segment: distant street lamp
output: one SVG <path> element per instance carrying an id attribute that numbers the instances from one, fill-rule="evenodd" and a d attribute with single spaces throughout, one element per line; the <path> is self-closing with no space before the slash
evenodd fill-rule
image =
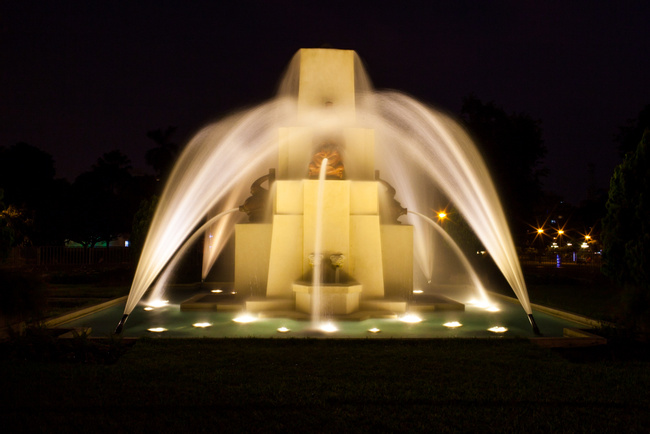
<path id="1" fill-rule="evenodd" d="M 562 236 L 564 235 L 565 231 L 561 229 L 558 229 L 557 231 L 558 237 L 557 235 L 558 242 L 560 249 L 562 246 Z"/>

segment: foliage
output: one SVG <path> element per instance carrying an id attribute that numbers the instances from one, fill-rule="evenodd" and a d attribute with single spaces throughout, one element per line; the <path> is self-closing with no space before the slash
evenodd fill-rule
<path id="1" fill-rule="evenodd" d="M 466 257 L 471 258 L 476 257 L 476 252 L 484 249 L 483 245 L 475 234 L 470 226 L 458 211 L 452 208 L 451 208 L 447 210 L 445 219 L 441 222 L 444 229 L 451 237 L 465 255 Z"/>
<path id="2" fill-rule="evenodd" d="M 133 177 L 130 172 L 131 168 L 129 159 L 119 151 L 115 150 L 105 154 L 97 160 L 91 171 L 83 173 L 76 179 L 72 187 L 72 194 L 73 198 L 70 217 L 73 221 L 68 233 L 68 238 L 77 242 L 85 247 L 93 247 L 98 241 L 106 241 L 107 245 L 120 234 L 126 234 L 130 232 L 132 218 L 142 197 L 151 189 L 151 184 L 145 177 Z"/>
<path id="3" fill-rule="evenodd" d="M 28 242 L 37 245 L 62 245 L 64 238 L 65 218 L 64 214 L 68 184 L 65 180 L 55 180 L 54 162 L 52 156 L 30 145 L 22 142 L 8 148 L 0 147 L 0 189 L 4 189 L 4 204 L 13 210 L 13 226 L 22 225 L 21 231 L 15 233 L 15 244 L 24 244 Z"/>
<path id="4" fill-rule="evenodd" d="M 461 111 L 461 116 L 469 130 L 477 141 L 478 146 L 489 167 L 516 237 L 527 232 L 526 222 L 532 221 L 534 205 L 541 196 L 541 182 L 547 171 L 541 164 L 541 160 L 547 152 L 542 139 L 541 123 L 527 115 L 519 113 L 508 114 L 493 102 L 484 103 L 473 94 L 464 99 Z"/>
<path id="5" fill-rule="evenodd" d="M 8 256 L 10 249 L 13 244 L 14 240 L 14 234 L 13 230 L 9 225 L 5 215 L 5 206 L 2 200 L 4 196 L 4 191 L 0 189 L 0 255 L 0 259 L 4 259 Z"/>
<path id="6" fill-rule="evenodd" d="M 7 325 L 17 323 L 22 321 L 31 322 L 38 322 L 42 317 L 46 307 L 47 295 L 46 285 L 32 274 L 21 273 L 0 269 L 0 313 Z"/>
<path id="7" fill-rule="evenodd" d="M 621 157 L 625 157 L 629 153 L 634 151 L 644 134 L 645 130 L 650 128 L 650 104 L 648 104 L 640 111 L 637 119 L 628 120 L 627 125 L 619 128 L 619 132 L 615 139 L 618 144 L 618 150 Z"/>
<path id="8" fill-rule="evenodd" d="M 644 332 L 650 332 L 650 158 L 648 147 L 650 136 L 650 130 L 646 130 L 641 141 L 634 152 L 627 155 L 624 162 L 617 166 L 610 183 L 609 199 L 607 203 L 607 214 L 603 222 L 603 272 L 621 286 L 625 292 L 623 303 L 623 320 L 632 327 Z"/>
<path id="9" fill-rule="evenodd" d="M 176 160 L 179 150 L 178 145 L 171 140 L 176 130 L 176 127 L 170 126 L 164 130 L 160 129 L 147 132 L 147 137 L 156 143 L 157 146 L 147 151 L 145 155 L 146 162 L 155 170 L 157 180 L 165 180 L 169 174 Z"/>
<path id="10" fill-rule="evenodd" d="M 134 216 L 133 220 L 131 236 L 131 247 L 136 252 L 136 256 L 138 257 L 144 245 L 149 228 L 158 204 L 159 197 L 154 194 L 151 198 L 142 200 L 139 207 Z"/>

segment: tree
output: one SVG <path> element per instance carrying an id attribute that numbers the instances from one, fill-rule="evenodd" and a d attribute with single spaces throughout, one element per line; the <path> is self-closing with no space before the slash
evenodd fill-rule
<path id="1" fill-rule="evenodd" d="M 0 188 L 4 190 L 4 202 L 15 218 L 19 212 L 22 221 L 31 223 L 23 225 L 22 235 L 31 243 L 37 245 L 53 245 L 62 244 L 64 239 L 64 220 L 65 200 L 69 187 L 67 181 L 54 178 L 55 174 L 54 161 L 51 155 L 25 143 L 21 142 L 8 148 L 0 147 Z"/>
<path id="2" fill-rule="evenodd" d="M 72 215 L 73 223 L 69 230 L 69 238 L 87 247 L 93 247 L 98 241 L 106 241 L 107 245 L 120 234 L 129 232 L 131 219 L 134 212 L 132 194 L 132 177 L 130 173 L 131 168 L 129 159 L 119 151 L 114 150 L 100 157 L 90 171 L 80 174 L 73 184 L 73 211 Z"/>
<path id="3" fill-rule="evenodd" d="M 603 273 L 609 277 L 623 289 L 623 322 L 637 330 L 646 333 L 650 332 L 650 158 L 649 151 L 650 129 L 646 129 L 642 138 L 635 151 L 627 154 L 623 163 L 616 167 L 610 183 L 609 198 L 607 204 L 607 213 L 603 221 Z"/>
<path id="4" fill-rule="evenodd" d="M 178 155 L 179 148 L 177 144 L 172 141 L 172 137 L 176 131 L 176 127 L 170 126 L 166 130 L 158 129 L 147 132 L 147 137 L 155 142 L 157 146 L 147 151 L 145 155 L 146 162 L 154 169 L 156 176 L 158 180 L 166 179 L 172 169 Z"/>
<path id="5" fill-rule="evenodd" d="M 625 126 L 619 127 L 619 133 L 615 138 L 615 140 L 618 144 L 618 150 L 621 157 L 625 157 L 629 153 L 634 151 L 643 136 L 645 131 L 650 128 L 650 104 L 648 104 L 640 111 L 637 119 L 628 120 L 628 124 Z"/>
<path id="6" fill-rule="evenodd" d="M 542 166 L 541 159 L 546 155 L 546 149 L 543 143 L 541 123 L 527 115 L 519 113 L 508 114 L 493 102 L 484 103 L 473 94 L 464 99 L 461 111 L 461 117 L 470 132 L 474 137 L 487 163 L 516 237 L 526 236 L 527 224 L 533 220 L 535 204 L 542 194 L 542 179 L 547 173 L 547 169 Z"/>
<path id="7" fill-rule="evenodd" d="M 136 253 L 136 257 L 139 257 L 143 247 L 156 209 L 158 204 L 159 196 L 154 195 L 149 199 L 142 200 L 138 209 L 134 216 L 133 221 L 130 242 L 131 240 L 131 247 Z"/>

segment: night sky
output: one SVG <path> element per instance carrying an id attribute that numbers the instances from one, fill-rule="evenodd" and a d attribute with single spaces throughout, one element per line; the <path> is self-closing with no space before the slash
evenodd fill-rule
<path id="1" fill-rule="evenodd" d="M 472 93 L 486 102 L 491 100 L 509 112 L 522 112 L 541 120 L 548 153 L 544 163 L 551 169 L 544 186 L 576 204 L 585 197 L 589 182 L 588 164 L 595 164 L 595 186 L 606 188 L 614 166 L 620 162 L 613 139 L 619 128 L 650 102 L 650 2 L 591 1 L 531 2 L 512 1 L 492 2 L 394 2 L 226 1 L 197 2 L 181 1 L 52 1 L 32 2 L 4 0 L 0 7 L 0 147 L 24 141 L 53 155 L 58 176 L 73 180 L 106 152 L 117 148 L 129 156 L 135 169 L 148 173 L 143 154 L 155 144 L 145 136 L 147 131 L 177 125 L 176 141 L 183 145 L 200 127 L 235 109 L 259 103 L 273 96 L 278 82 L 292 55 L 299 49 L 326 45 L 358 51 L 376 88 L 399 89 L 450 113 L 458 114 L 464 97 Z"/>

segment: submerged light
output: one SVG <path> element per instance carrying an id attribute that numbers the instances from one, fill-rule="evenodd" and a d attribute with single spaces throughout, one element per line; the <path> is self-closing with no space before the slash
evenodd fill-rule
<path id="1" fill-rule="evenodd" d="M 154 309 L 155 308 L 151 306 L 148 306 L 144 307 L 144 310 L 147 311 L 153 311 Z"/>
<path id="2" fill-rule="evenodd" d="M 379 333 L 380 331 L 381 330 L 375 327 L 370 329 L 369 328 L 368 332 L 373 333 Z"/>
<path id="3" fill-rule="evenodd" d="M 153 300 L 155 301 L 151 301 L 149 304 L 151 307 L 156 308 L 165 307 L 169 302 L 169 300 Z"/>
<path id="4" fill-rule="evenodd" d="M 204 328 L 211 327 L 212 325 L 211 323 L 207 322 L 198 322 L 193 324 L 193 327 L 200 328 Z"/>
<path id="5" fill-rule="evenodd" d="M 422 321 L 422 318 L 415 314 L 411 313 L 409 313 L 399 318 L 400 321 L 408 323 L 418 323 Z"/>
<path id="6" fill-rule="evenodd" d="M 329 323 L 325 323 L 320 326 L 319 329 L 324 332 L 329 333 L 337 332 L 339 329 L 331 322 L 327 322 Z"/>
<path id="7" fill-rule="evenodd" d="M 422 294 L 424 291 L 420 289 L 416 289 L 412 291 L 414 292 L 412 293 L 417 294 Z"/>
<path id="8" fill-rule="evenodd" d="M 495 306 L 491 306 L 487 308 L 486 311 L 491 312 L 499 312 L 500 310 L 501 309 Z"/>
<path id="9" fill-rule="evenodd" d="M 162 327 L 155 327 L 153 328 L 149 328 L 148 331 L 156 333 L 161 333 L 167 331 L 167 329 Z"/>
<path id="10" fill-rule="evenodd" d="M 462 325 L 460 322 L 456 321 L 452 321 L 450 322 L 444 323 L 443 326 L 450 328 L 454 328 L 461 327 Z"/>
<path id="11" fill-rule="evenodd" d="M 280 333 L 286 333 L 290 331 L 290 329 L 286 327 L 283 327 L 285 326 L 279 328 L 276 330 Z"/>
<path id="12" fill-rule="evenodd" d="M 494 333 L 503 333 L 507 331 L 508 330 L 506 327 L 500 326 L 496 326 L 488 329 L 488 331 L 490 331 Z"/>
<path id="13" fill-rule="evenodd" d="M 254 316 L 249 313 L 244 313 L 234 318 L 233 321 L 239 323 L 248 323 L 256 321 L 258 318 Z"/>
<path id="14" fill-rule="evenodd" d="M 220 289 L 214 289 L 210 291 L 213 293 L 220 293 L 224 292 Z"/>

